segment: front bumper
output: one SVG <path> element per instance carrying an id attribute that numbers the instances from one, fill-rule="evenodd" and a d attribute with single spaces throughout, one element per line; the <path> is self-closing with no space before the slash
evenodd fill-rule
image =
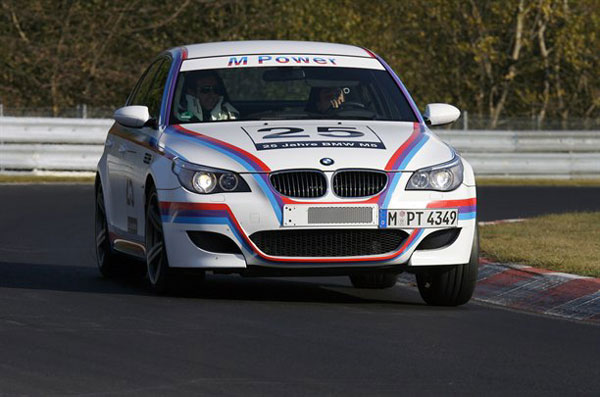
<path id="1" fill-rule="evenodd" d="M 209 195 L 194 194 L 182 188 L 159 191 L 166 248 L 170 266 L 175 268 L 226 269 L 244 269 L 250 266 L 285 269 L 336 268 L 372 268 L 399 265 L 406 265 L 410 267 L 461 264 L 469 262 L 476 224 L 475 186 L 462 185 L 453 192 L 407 191 L 396 189 L 385 202 L 388 208 L 423 209 L 433 206 L 437 208 L 457 208 L 461 203 L 470 202 L 463 213 L 459 207 L 458 227 L 461 232 L 452 243 L 442 248 L 424 250 L 416 249 L 427 236 L 441 228 L 403 229 L 409 236 L 397 250 L 385 254 L 345 257 L 298 257 L 272 256 L 262 252 L 249 236 L 258 231 L 292 229 L 282 226 L 281 206 L 261 190 L 260 180 L 244 175 L 253 192 Z M 242 253 L 234 254 L 216 253 L 201 249 L 191 241 L 187 231 L 207 231 L 223 234 L 235 242 Z M 315 205 L 323 204 L 349 205 L 366 201 L 343 199 L 327 196 L 317 200 L 305 201 Z M 399 185 L 403 187 L 409 175 L 402 175 Z M 335 226 L 310 229 L 329 229 L 342 227 Z M 377 229 L 376 225 L 362 228 Z"/>

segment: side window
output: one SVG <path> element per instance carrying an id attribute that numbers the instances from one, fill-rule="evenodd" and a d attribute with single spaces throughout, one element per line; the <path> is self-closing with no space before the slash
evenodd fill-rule
<path id="1" fill-rule="evenodd" d="M 170 61 L 166 58 L 159 67 L 157 71 L 152 84 L 150 87 L 146 96 L 145 102 L 148 107 L 150 116 L 158 121 L 162 100 L 165 87 L 170 67 Z"/>
<path id="2" fill-rule="evenodd" d="M 136 90 L 129 102 L 128 105 L 148 105 L 145 102 L 146 95 L 152 83 L 155 74 L 157 69 L 163 61 L 162 59 L 153 63 L 146 71 L 142 77 L 136 88 Z"/>

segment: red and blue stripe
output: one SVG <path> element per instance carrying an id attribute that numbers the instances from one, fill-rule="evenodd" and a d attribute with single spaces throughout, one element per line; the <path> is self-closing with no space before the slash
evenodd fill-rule
<path id="1" fill-rule="evenodd" d="M 399 147 L 386 164 L 385 169 L 388 173 L 389 183 L 379 197 L 378 202 L 380 208 L 388 208 L 391 197 L 400 180 L 402 173 L 397 171 L 404 170 L 418 151 L 422 148 L 429 139 L 429 135 L 424 132 L 424 125 L 415 122 L 413 132 L 407 140 Z"/>
<path id="2" fill-rule="evenodd" d="M 463 220 L 476 219 L 477 203 L 476 198 L 468 198 L 470 199 L 452 200 L 447 200 L 435 201 L 428 204 L 427 208 L 431 209 L 440 208 L 457 208 L 459 215 L 458 219 Z"/>
<path id="3" fill-rule="evenodd" d="M 192 140 L 197 143 L 221 153 L 231 158 L 239 163 L 252 175 L 267 197 L 280 223 L 282 222 L 282 212 L 283 204 L 288 201 L 276 192 L 271 186 L 268 180 L 268 175 L 270 171 L 268 166 L 254 155 L 240 148 L 209 136 L 186 129 L 179 125 L 174 125 L 173 130 L 187 138 Z"/>
<path id="4" fill-rule="evenodd" d="M 180 125 L 171 126 L 167 131 L 172 131 L 199 144 L 223 154 L 235 160 L 250 173 L 267 197 L 275 213 L 279 223 L 282 223 L 282 210 L 284 204 L 299 203 L 304 202 L 292 200 L 281 195 L 273 189 L 268 179 L 270 168 L 261 160 L 252 154 L 238 147 L 217 139 L 185 128 Z M 414 156 L 429 139 L 429 135 L 425 133 L 423 125 L 415 122 L 413 132 L 407 140 L 399 147 L 386 164 L 385 169 L 388 173 L 389 182 L 383 192 L 376 196 L 366 200 L 356 201 L 356 203 L 377 202 L 381 208 L 387 208 L 393 192 L 398 184 L 402 174 L 398 171 L 405 169 Z"/>
<path id="5" fill-rule="evenodd" d="M 237 241 L 248 251 L 253 251 L 252 246 L 248 244 L 249 241 L 228 206 L 223 204 L 204 204 L 181 202 L 160 202 L 162 221 L 170 223 L 197 224 L 227 225 L 235 236 Z"/>

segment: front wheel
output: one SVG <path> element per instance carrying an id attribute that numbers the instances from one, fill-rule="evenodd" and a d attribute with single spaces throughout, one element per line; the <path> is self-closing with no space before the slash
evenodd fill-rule
<path id="1" fill-rule="evenodd" d="M 164 237 L 158 197 L 156 191 L 153 189 L 147 197 L 146 208 L 145 243 L 146 251 L 147 277 L 150 288 L 156 293 L 161 294 L 165 293 L 172 288 L 173 273 L 169 266 L 165 248 Z"/>
<path id="2" fill-rule="evenodd" d="M 419 291 L 422 298 L 427 304 L 441 306 L 456 306 L 464 304 L 468 302 L 472 296 L 476 285 L 478 272 L 479 250 L 478 230 L 476 226 L 469 263 L 463 265 L 441 266 L 438 268 L 432 268 L 425 272 L 417 274 L 416 278 Z"/>

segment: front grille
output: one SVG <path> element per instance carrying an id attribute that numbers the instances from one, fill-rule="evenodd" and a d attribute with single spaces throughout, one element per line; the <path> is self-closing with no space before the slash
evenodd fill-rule
<path id="1" fill-rule="evenodd" d="M 408 234 L 399 229 L 321 229 L 317 230 L 289 230 L 261 231 L 253 234 L 249 237 L 258 247 L 261 251 L 269 255 L 291 257 L 333 257 L 354 256 L 377 255 L 396 251 L 408 236 Z"/>
<path id="2" fill-rule="evenodd" d="M 360 170 L 353 170 L 351 171 L 341 171 L 336 173 L 333 178 L 333 190 L 336 195 L 340 197 L 365 197 L 374 195 L 380 192 L 385 188 L 387 181 L 387 175 L 383 172 Z"/>
<path id="3" fill-rule="evenodd" d="M 280 193 L 285 196 L 303 198 L 315 198 L 325 196 L 327 182 L 323 173 L 319 171 L 286 171 L 284 172 L 274 173 L 270 175 L 270 180 L 273 187 Z"/>

